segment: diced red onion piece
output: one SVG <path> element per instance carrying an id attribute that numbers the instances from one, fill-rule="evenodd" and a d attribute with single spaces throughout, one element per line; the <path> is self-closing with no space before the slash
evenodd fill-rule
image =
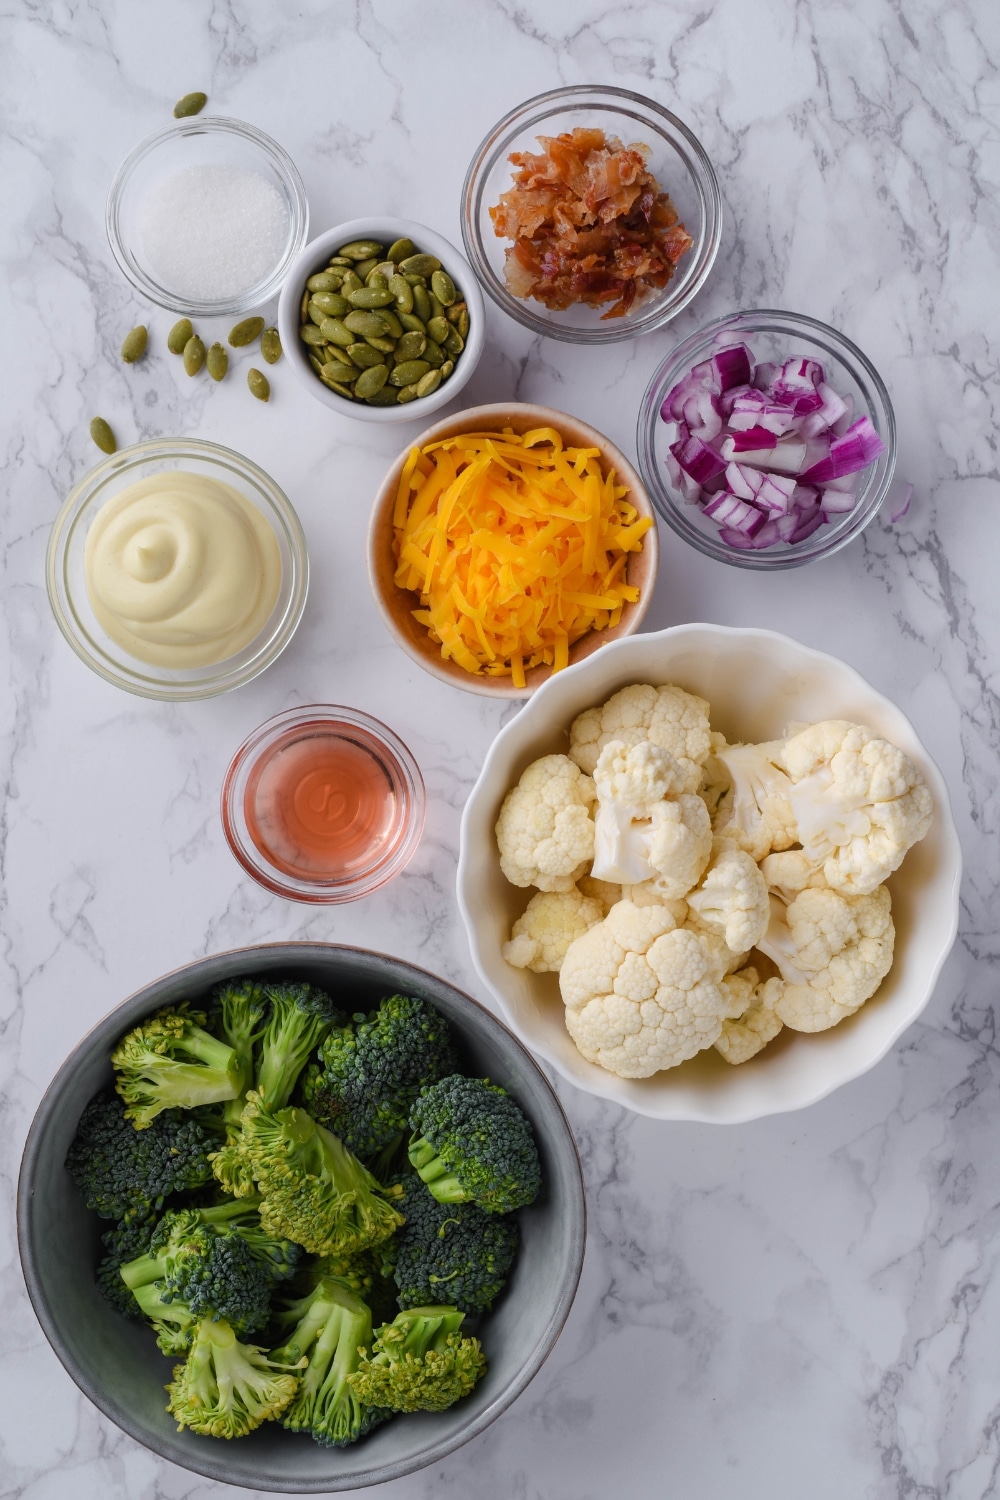
<path id="1" fill-rule="evenodd" d="M 718 390 L 723 393 L 734 386 L 747 384 L 750 380 L 752 365 L 751 353 L 745 344 L 741 343 L 719 351 L 711 360 Z"/>
<path id="2" fill-rule="evenodd" d="M 840 490 L 828 486 L 823 488 L 821 495 L 820 506 L 823 512 L 828 515 L 845 514 L 851 511 L 854 507 L 857 497 L 855 490 Z"/>
<path id="3" fill-rule="evenodd" d="M 719 533 L 720 538 L 726 545 L 735 550 L 751 550 L 755 547 L 754 538 L 729 527 L 723 526 Z"/>
<path id="4" fill-rule="evenodd" d="M 745 453 L 768 453 L 774 448 L 778 441 L 777 435 L 761 427 L 756 426 L 745 430 L 731 433 L 723 439 L 721 451 L 724 458 L 729 459 L 740 456 Z"/>
<path id="5" fill-rule="evenodd" d="M 894 524 L 904 518 L 908 512 L 914 495 L 914 486 L 908 482 L 901 482 L 898 495 L 893 497 L 894 502 L 890 511 L 890 522 Z"/>
<path id="6" fill-rule="evenodd" d="M 833 438 L 843 436 L 850 426 L 853 416 L 855 403 L 853 395 L 849 393 L 842 398 L 846 408 L 844 414 L 833 423 L 831 430 Z"/>
<path id="7" fill-rule="evenodd" d="M 755 499 L 756 504 L 766 506 L 769 511 L 786 513 L 790 506 L 793 493 L 796 487 L 794 477 L 771 474 L 764 474 L 763 481 L 758 490 Z"/>
<path id="8" fill-rule="evenodd" d="M 776 517 L 773 523 L 779 539 L 785 542 L 790 542 L 795 532 L 801 524 L 802 518 L 794 512 L 785 515 Z"/>
<path id="9" fill-rule="evenodd" d="M 777 377 L 780 367 L 775 363 L 763 361 L 757 365 L 752 377 L 753 386 L 763 391 L 769 390 L 773 380 Z"/>
<path id="10" fill-rule="evenodd" d="M 681 469 L 673 453 L 672 449 L 668 449 L 664 457 L 664 461 L 674 487 L 680 492 L 684 501 L 689 504 L 699 504 L 702 497 L 701 487 Z"/>
<path id="11" fill-rule="evenodd" d="M 753 537 L 767 519 L 762 512 L 731 493 L 721 492 L 704 505 L 704 512 L 728 528 Z"/>
<path id="12" fill-rule="evenodd" d="M 724 473 L 727 465 L 717 453 L 697 436 L 689 435 L 686 440 L 676 442 L 669 447 L 680 467 L 699 485 Z"/>
<path id="13" fill-rule="evenodd" d="M 773 545 L 781 539 L 779 528 L 779 523 L 783 518 L 772 518 L 766 520 L 764 524 L 752 539 L 754 550 L 761 550 Z"/>
<path id="14" fill-rule="evenodd" d="M 828 455 L 802 472 L 801 476 L 802 482 L 826 483 L 862 469 L 885 452 L 885 447 L 866 414 L 851 425 L 842 437 L 836 438 L 831 442 Z"/>
<path id="15" fill-rule="evenodd" d="M 801 520 L 789 539 L 791 544 L 795 544 L 806 539 L 824 523 L 824 515 L 820 509 Z"/>

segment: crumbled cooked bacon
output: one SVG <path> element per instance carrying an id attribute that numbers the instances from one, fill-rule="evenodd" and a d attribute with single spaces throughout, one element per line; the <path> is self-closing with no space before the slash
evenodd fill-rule
<path id="1" fill-rule="evenodd" d="M 515 184 L 490 211 L 496 236 L 514 241 L 505 251 L 505 278 L 513 296 L 537 299 L 553 310 L 562 310 L 579 301 L 594 307 L 614 302 L 602 318 L 622 317 L 650 288 L 664 288 L 692 243 L 671 201 L 645 167 L 649 148 L 642 144 L 627 145 L 598 129 L 578 129 L 553 137 L 538 137 L 542 153 L 511 153 Z"/>

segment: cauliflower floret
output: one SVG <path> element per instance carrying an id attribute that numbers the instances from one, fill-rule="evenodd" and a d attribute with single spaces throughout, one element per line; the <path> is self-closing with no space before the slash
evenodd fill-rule
<path id="1" fill-rule="evenodd" d="M 928 833 L 933 815 L 932 797 L 915 765 L 900 749 L 862 726 L 838 719 L 816 723 L 785 741 L 777 758 L 790 779 L 788 798 L 797 831 L 796 840 L 816 871 L 821 870 L 827 885 L 853 895 L 871 894 L 898 867 L 908 850 Z"/>
<path id="2" fill-rule="evenodd" d="M 857 1011 L 875 992 L 892 965 L 894 939 L 890 894 L 884 885 L 872 893 L 856 897 L 826 888 L 806 888 L 786 906 L 777 896 L 771 896 L 771 920 L 757 947 L 776 963 L 784 986 L 773 1007 L 784 1024 L 798 1031 L 812 1032 L 827 1029 Z"/>
<path id="3" fill-rule="evenodd" d="M 524 913 L 514 922 L 511 938 L 502 948 L 502 957 L 513 966 L 538 972 L 559 972 L 570 944 L 605 917 L 605 909 L 602 903 L 587 896 L 574 886 L 566 891 L 540 892 L 532 897 Z"/>
<path id="4" fill-rule="evenodd" d="M 731 1000 L 720 982 L 710 946 L 701 935 L 676 925 L 673 914 L 664 906 L 639 907 L 623 899 L 602 922 L 571 944 L 560 974 L 560 988 L 566 1007 L 566 1027 L 584 1057 L 621 1077 L 642 1078 L 680 1063 L 716 1042 Z"/>
<path id="5" fill-rule="evenodd" d="M 771 851 L 787 849 L 799 840 L 789 799 L 790 781 L 778 761 L 785 742 L 774 742 L 717 747 L 705 769 L 704 778 L 710 802 L 714 799 L 716 810 L 712 820 L 715 832 L 731 840 L 758 862 Z M 722 785 L 727 789 L 719 795 Z"/>
<path id="6" fill-rule="evenodd" d="M 729 840 L 716 840 L 711 861 L 698 887 L 686 896 L 687 903 L 694 915 L 693 926 L 703 927 L 722 936 L 729 949 L 735 953 L 745 953 L 754 946 L 767 928 L 770 916 L 768 889 L 763 875 L 751 857 Z"/>
<path id="7" fill-rule="evenodd" d="M 826 887 L 827 883 L 822 872 L 817 870 L 814 864 L 801 848 L 768 854 L 761 862 L 759 867 L 769 891 L 778 895 L 787 904 L 801 891 L 809 887 Z"/>
<path id="8" fill-rule="evenodd" d="M 624 885 L 640 884 L 657 876 L 662 894 L 671 899 L 681 897 L 698 881 L 711 853 L 711 821 L 702 798 L 680 790 L 686 783 L 686 773 L 670 752 L 645 740 L 629 749 L 622 741 L 612 740 L 603 748 L 593 774 L 599 803 L 595 819 L 595 858 L 592 872 L 596 878 Z"/>
<path id="9" fill-rule="evenodd" d="M 681 764 L 683 784 L 678 790 L 690 793 L 697 791 L 701 778 L 701 767 L 712 749 L 713 737 L 709 725 L 709 706 L 707 702 L 673 685 L 632 684 L 620 690 L 602 706 L 590 709 L 578 716 L 571 727 L 570 757 L 588 774 L 593 774 L 600 754 L 612 740 L 621 741 L 628 749 L 646 740 L 668 751 Z"/>
<path id="10" fill-rule="evenodd" d="M 734 1001 L 714 1047 L 730 1065 L 740 1065 L 758 1054 L 782 1029 L 783 1024 L 774 1007 L 783 990 L 783 982 L 777 977 L 761 979 L 756 966 L 751 964 L 732 975 L 723 983 Z"/>
<path id="11" fill-rule="evenodd" d="M 529 765 L 503 803 L 495 829 L 503 874 L 513 885 L 521 887 L 535 886 L 542 891 L 568 891 L 589 868 L 594 852 L 594 825 L 590 810 L 596 795 L 593 781 L 564 754 L 549 754 Z"/>

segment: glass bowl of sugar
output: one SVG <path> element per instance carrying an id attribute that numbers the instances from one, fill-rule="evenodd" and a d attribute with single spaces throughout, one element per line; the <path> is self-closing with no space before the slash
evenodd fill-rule
<path id="1" fill-rule="evenodd" d="M 289 268 L 307 240 L 308 208 L 303 185 L 294 163 L 278 144 L 250 124 L 227 118 L 209 117 L 182 120 L 151 135 L 133 150 L 119 168 L 109 194 L 106 215 L 107 232 L 114 257 L 132 285 L 155 304 L 191 317 L 239 315 L 261 306 L 278 292 Z"/>

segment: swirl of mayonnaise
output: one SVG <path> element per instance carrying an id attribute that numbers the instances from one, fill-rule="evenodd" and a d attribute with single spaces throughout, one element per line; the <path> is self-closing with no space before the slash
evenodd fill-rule
<path id="1" fill-rule="evenodd" d="M 165 471 L 134 482 L 107 501 L 97 512 L 87 536 L 84 558 L 87 591 L 96 619 L 111 639 L 137 659 L 172 670 L 210 665 L 237 654 L 260 632 L 278 600 L 283 570 L 277 538 L 265 515 L 235 488 L 208 476 L 188 471 Z"/>

